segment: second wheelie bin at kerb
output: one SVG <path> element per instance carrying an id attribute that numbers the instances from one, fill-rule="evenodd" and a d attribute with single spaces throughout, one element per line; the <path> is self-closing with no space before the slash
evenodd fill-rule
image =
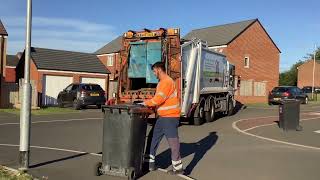
<path id="1" fill-rule="evenodd" d="M 282 100 L 279 106 L 279 127 L 283 129 L 284 131 L 293 130 L 300 131 L 302 130 L 302 126 L 300 126 L 300 103 L 302 103 L 298 100 L 290 99 L 286 99 L 288 100 Z"/>
<path id="2" fill-rule="evenodd" d="M 104 114 L 103 127 L 102 162 L 98 163 L 96 170 L 97 175 L 109 175 L 126 177 L 130 180 L 142 175 L 142 168 L 145 144 L 147 125 L 147 118 L 153 111 L 145 107 L 138 105 L 113 105 L 109 106 L 103 106 L 102 110 Z"/>

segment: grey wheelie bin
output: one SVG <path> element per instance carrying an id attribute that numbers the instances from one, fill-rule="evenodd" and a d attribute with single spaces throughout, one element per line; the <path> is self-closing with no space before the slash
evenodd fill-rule
<path id="1" fill-rule="evenodd" d="M 300 119 L 300 103 L 302 103 L 298 100 L 292 99 L 288 99 L 286 100 L 282 100 L 279 106 L 279 127 L 286 131 L 290 130 L 294 130 L 301 131 L 302 129 L 302 128 L 299 123 Z"/>
<path id="2" fill-rule="evenodd" d="M 102 162 L 97 164 L 96 171 L 96 175 L 108 175 L 125 177 L 130 180 L 142 175 L 142 168 L 145 144 L 147 125 L 147 118 L 153 112 L 149 109 L 139 105 L 113 105 L 109 106 L 103 106 L 102 110 L 104 114 L 103 127 Z"/>

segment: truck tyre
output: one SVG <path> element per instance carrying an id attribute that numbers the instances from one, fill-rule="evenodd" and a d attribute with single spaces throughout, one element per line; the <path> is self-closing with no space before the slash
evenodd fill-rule
<path id="1" fill-rule="evenodd" d="M 229 100 L 228 103 L 228 110 L 227 114 L 228 116 L 232 116 L 234 113 L 234 106 L 232 100 Z"/>
<path id="2" fill-rule="evenodd" d="M 214 100 L 211 100 L 210 102 L 210 106 L 209 111 L 206 111 L 205 114 L 205 118 L 206 122 L 213 122 L 215 119 L 215 107 Z"/>
<path id="3" fill-rule="evenodd" d="M 204 121 L 205 111 L 204 112 L 205 100 L 203 99 L 201 99 L 199 104 L 196 109 L 194 113 L 193 122 L 194 125 L 198 126 L 202 124 L 203 124 Z"/>

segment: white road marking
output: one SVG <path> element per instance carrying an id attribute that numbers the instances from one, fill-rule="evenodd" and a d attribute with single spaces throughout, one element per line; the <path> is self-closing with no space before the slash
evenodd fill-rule
<path id="1" fill-rule="evenodd" d="M 243 119 L 238 120 L 238 123 L 240 121 L 244 121 L 257 119 L 261 119 L 274 118 L 279 118 L 279 116 L 265 116 L 261 117 L 254 117 Z M 300 115 L 316 115 L 313 113 L 318 113 L 313 111 L 311 114 L 309 111 L 305 111 L 304 113 L 300 113 Z"/>
<path id="2" fill-rule="evenodd" d="M 32 124 L 45 123 L 49 123 L 60 122 L 64 122 L 79 121 L 93 120 L 104 119 L 102 118 L 84 118 L 80 119 L 73 119 L 59 120 L 55 120 L 43 121 L 39 121 L 31 122 Z M 0 124 L 0 126 L 9 125 L 20 125 L 20 123 L 4 123 Z"/>
<path id="3" fill-rule="evenodd" d="M 263 127 L 268 126 L 275 125 L 278 123 L 269 123 L 271 124 L 267 124 L 255 126 L 244 130 L 242 130 L 246 132 L 254 129 L 259 127 Z M 299 121 L 305 121 L 309 120 L 320 119 L 319 117 L 314 117 L 316 118 L 310 118 L 302 119 Z"/>
<path id="4" fill-rule="evenodd" d="M 246 132 L 254 129 L 260 127 L 268 126 L 278 124 L 276 123 L 269 123 L 271 124 L 267 124 L 256 126 L 243 130 L 244 131 Z"/>
<path id="5" fill-rule="evenodd" d="M 56 148 L 50 147 L 34 146 L 30 146 L 30 148 L 42 149 L 58 151 L 68 152 L 80 154 L 84 154 L 86 153 L 90 155 L 97 156 L 101 157 L 102 155 L 103 154 L 92 153 L 81 151 L 66 149 Z M 45 123 L 63 122 L 78 121 L 94 120 L 103 119 L 101 118 L 84 118 L 82 119 L 76 119 L 58 120 L 44 121 L 40 121 L 32 122 L 32 124 Z M 13 144 L 0 144 L 0 146 L 13 147 L 19 147 L 19 145 Z M 184 175 L 177 175 L 180 177 L 187 180 L 196 180 L 192 178 Z M 11 125 L 18 125 L 21 123 L 2 123 L 4 124 L 0 124 L 0 126 Z M 167 172 L 167 170 L 159 168 L 158 169 L 158 170 L 163 172 Z"/>
<path id="6" fill-rule="evenodd" d="M 231 126 L 239 132 L 255 137 L 262 139 L 271 141 L 285 144 L 290 145 L 308 148 L 318 150 L 320 150 L 320 148 L 309 146 L 305 146 L 303 145 L 280 141 L 251 134 L 239 129 L 236 125 L 238 122 L 247 120 L 256 119 L 263 119 L 275 117 L 279 117 L 277 116 L 268 116 L 264 117 L 256 117 L 244 119 L 239 119 L 241 120 L 235 121 Z M 57 148 L 48 147 L 34 146 L 29 146 L 32 148 L 44 149 L 51 150 L 70 152 L 80 154 L 88 153 L 89 155 L 98 156 L 102 156 L 101 154 L 93 153 L 86 152 L 73 150 Z M 41 121 L 31 122 L 32 124 L 45 123 L 63 122 L 78 121 L 92 120 L 103 119 L 101 118 L 85 118 L 81 119 L 73 119 L 61 120 Z M 0 144 L 0 146 L 15 147 L 19 147 L 19 145 L 11 144 Z M 187 180 L 196 180 L 192 178 L 184 175 L 178 175 L 178 176 Z M 9 125 L 18 125 L 21 123 L 2 123 L 0 126 Z M 167 172 L 167 170 L 158 168 L 160 169 L 158 171 Z M 309 113 L 300 113 L 303 114 L 311 114 Z M 302 111 L 305 112 L 310 112 L 308 111 Z M 271 125 L 273 124 L 268 124 Z M 249 130 L 248 128 L 247 131 Z"/>
<path id="7" fill-rule="evenodd" d="M 82 151 L 72 150 L 66 149 L 56 148 L 50 147 L 34 146 L 29 146 L 32 148 L 39 149 L 43 149 L 52 150 L 59 151 L 68 152 L 80 154 L 88 153 L 88 154 L 96 156 L 101 156 L 101 154 L 93 153 L 86 152 Z M 19 147 L 19 145 L 13 144 L 0 144 L 0 146 L 15 147 Z"/>
<path id="8" fill-rule="evenodd" d="M 316 133 L 320 133 L 320 130 L 316 130 L 318 131 L 313 131 Z"/>
<path id="9" fill-rule="evenodd" d="M 240 120 L 233 122 L 232 127 L 239 132 L 247 135 L 250 136 L 265 140 L 267 140 L 273 142 L 289 145 L 291 146 L 295 146 L 305 148 L 316 150 L 320 150 L 320 148 L 318 147 L 316 147 L 304 145 L 282 141 L 274 139 L 268 138 L 261 136 L 249 133 L 245 131 L 238 128 L 236 124 L 241 121 L 243 121 L 243 119 L 240 119 Z M 304 120 L 319 119 L 319 118 L 318 116 L 317 118 L 312 118 L 306 119 Z M 270 125 L 275 124 L 273 123 L 271 124 L 267 124 Z M 260 125 L 263 126 L 267 126 L 265 125 Z M 258 125 L 257 127 L 259 127 Z"/>
<path id="10" fill-rule="evenodd" d="M 102 157 L 102 154 L 92 153 L 81 151 L 65 149 L 57 148 L 48 147 L 36 146 L 30 146 L 31 148 L 42 149 L 52 150 L 59 151 L 75 153 L 80 154 L 88 154 L 90 155 Z M 196 180 L 192 178 L 185 175 L 176 175 L 186 180 Z M 0 146 L 15 147 L 19 147 L 19 145 L 13 144 L 0 144 Z M 163 172 L 167 173 L 168 171 L 164 169 L 158 168 L 158 170 Z"/>
<path id="11" fill-rule="evenodd" d="M 320 116 L 320 112 L 312 112 L 314 113 L 310 113 L 310 115 L 316 115 Z"/>

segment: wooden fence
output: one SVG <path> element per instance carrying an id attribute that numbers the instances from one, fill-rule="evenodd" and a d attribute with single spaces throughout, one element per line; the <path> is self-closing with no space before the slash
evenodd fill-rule
<path id="1" fill-rule="evenodd" d="M 23 90 L 22 85 L 23 79 L 21 79 L 20 78 L 19 83 L 9 83 L 5 82 L 2 84 L 1 91 L 1 107 L 4 108 L 11 108 L 15 107 L 16 108 L 20 108 L 22 99 L 22 92 Z M 31 103 L 32 107 L 37 107 L 38 105 L 38 95 L 35 81 L 30 81 L 32 87 L 31 96 Z"/>
<path id="2" fill-rule="evenodd" d="M 4 108 L 11 108 L 15 107 L 15 106 L 18 102 L 19 87 L 18 83 L 2 83 L 1 92 L 1 107 Z"/>

